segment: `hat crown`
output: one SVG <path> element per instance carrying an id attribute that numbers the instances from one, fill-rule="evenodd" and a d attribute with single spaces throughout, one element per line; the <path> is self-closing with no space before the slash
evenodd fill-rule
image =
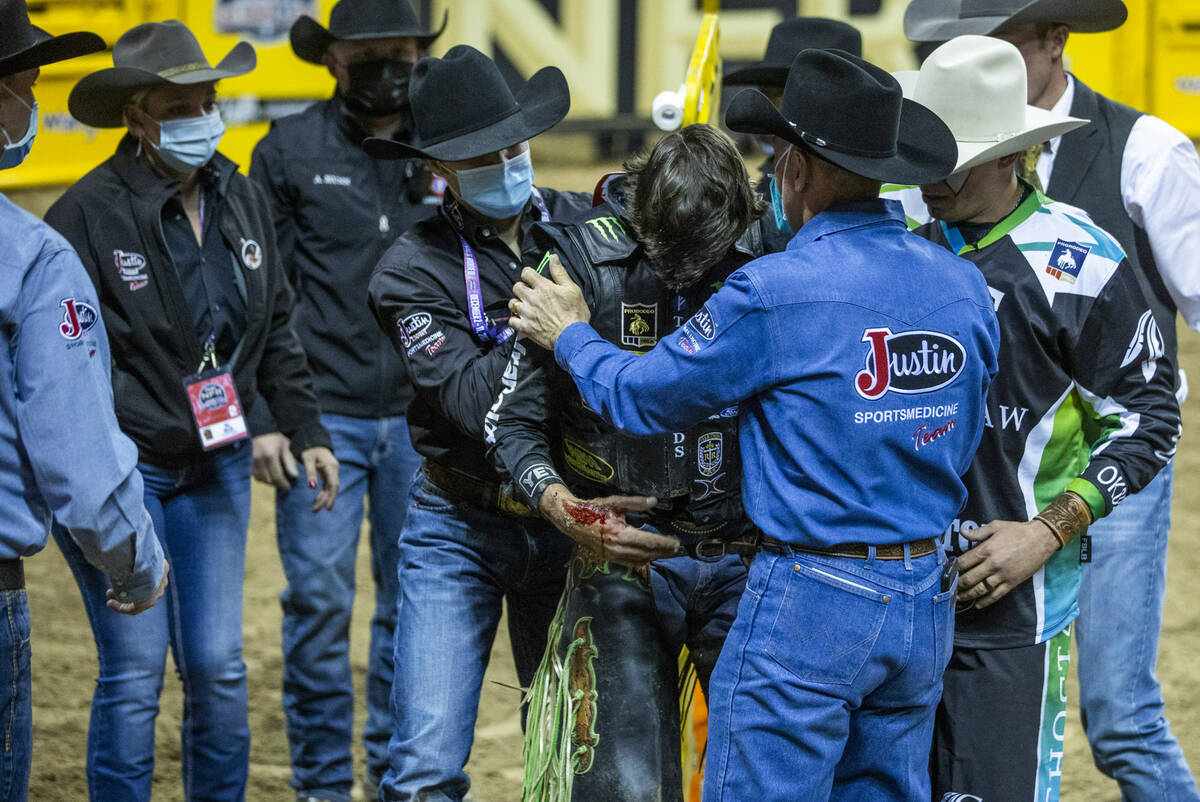
<path id="1" fill-rule="evenodd" d="M 115 67 L 128 67 L 152 72 L 163 78 L 168 78 L 188 72 L 211 68 L 195 35 L 180 20 L 168 20 L 161 22 L 143 23 L 129 30 L 118 39 L 113 48 L 113 62 Z"/>
<path id="2" fill-rule="evenodd" d="M 782 115 L 803 139 L 811 144 L 849 154 L 882 157 L 895 154 L 902 106 L 902 91 L 897 81 L 887 72 L 861 59 L 840 51 L 808 49 L 797 55 L 790 69 L 780 109 Z"/>
<path id="3" fill-rule="evenodd" d="M 994 17 L 1009 16 L 1016 13 L 1029 4 L 1029 0 L 1018 0 L 1007 2 L 1003 0 L 962 0 L 959 18 L 966 19 L 981 17 Z"/>
<path id="4" fill-rule="evenodd" d="M 379 32 L 382 37 L 390 31 L 417 30 L 421 28 L 420 20 L 408 0 L 339 0 L 330 13 L 329 33 L 336 37 L 357 36 Z"/>
<path id="5" fill-rule="evenodd" d="M 410 99 L 415 128 L 415 140 L 427 146 L 497 122 L 520 111 L 516 98 L 495 63 L 483 53 L 467 45 L 455 45 L 441 58 L 424 58 L 415 66 L 410 83 Z"/>
<path id="6" fill-rule="evenodd" d="M 25 0 L 0 0 L 0 58 L 4 58 L 29 48 L 38 41 L 35 29 L 29 19 Z"/>
<path id="7" fill-rule="evenodd" d="M 821 18 L 794 17 L 775 25 L 770 34 L 763 61 L 788 68 L 798 53 L 805 49 L 839 49 L 861 57 L 862 45 L 861 34 L 852 25 L 836 20 Z"/>
<path id="8" fill-rule="evenodd" d="M 1025 130 L 1028 87 L 1025 63 L 1016 47 L 1007 42 L 987 36 L 965 35 L 951 40 L 935 50 L 921 67 L 912 98 L 942 118 L 959 142 L 996 142 Z"/>

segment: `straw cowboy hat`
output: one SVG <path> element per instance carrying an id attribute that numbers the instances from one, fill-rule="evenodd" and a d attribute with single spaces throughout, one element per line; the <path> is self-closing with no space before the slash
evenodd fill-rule
<path id="1" fill-rule="evenodd" d="M 932 183 L 946 178 L 954 169 L 957 152 L 951 131 L 935 114 L 914 101 L 903 98 L 899 84 L 889 73 L 859 58 L 840 51 L 808 49 L 797 55 L 791 66 L 779 110 L 763 93 L 754 89 L 742 91 L 732 100 L 725 119 L 729 129 L 743 133 L 772 135 L 807 148 L 832 163 L 858 175 L 881 181 L 911 184 Z"/>
<path id="2" fill-rule="evenodd" d="M 0 0 L 0 78 L 102 50 L 106 47 L 103 39 L 94 33 L 86 32 L 76 32 L 53 36 L 29 22 L 25 0 Z"/>
<path id="3" fill-rule="evenodd" d="M 1058 23 L 1067 25 L 1073 32 L 1090 33 L 1113 30 L 1124 23 L 1128 13 L 1123 0 L 912 0 L 906 9 L 903 23 L 906 37 L 912 42 L 940 42 L 966 34 L 989 35 L 1002 29 L 1030 23 Z"/>
<path id="4" fill-rule="evenodd" d="M 782 88 L 786 83 L 789 67 L 797 54 L 804 49 L 838 49 L 859 57 L 863 54 L 861 33 L 851 25 L 837 20 L 811 17 L 795 17 L 779 23 L 771 31 L 764 56 L 762 60 L 728 72 L 723 79 L 724 85 L 750 85 L 769 86 Z"/>
<path id="5" fill-rule="evenodd" d="M 408 0 L 340 0 L 330 12 L 330 24 L 327 29 L 307 14 L 300 16 L 292 26 L 289 37 L 293 50 L 300 59 L 320 65 L 328 48 L 334 41 L 394 37 L 412 37 L 417 39 L 419 48 L 424 51 L 445 29 L 448 18 L 448 11 L 443 14 L 441 25 L 435 32 L 422 25 Z"/>
<path id="6" fill-rule="evenodd" d="M 209 64 L 194 34 L 179 20 L 141 24 L 124 33 L 113 47 L 113 66 L 84 76 L 73 88 L 68 99 L 68 108 L 73 117 L 84 124 L 99 128 L 124 126 L 122 109 L 129 97 L 142 88 L 166 85 L 191 85 L 243 75 L 254 69 L 257 60 L 253 46 L 244 41 L 240 42 L 214 67 Z"/>
<path id="7" fill-rule="evenodd" d="M 909 71 L 895 74 L 906 96 L 932 110 L 950 127 L 958 146 L 958 162 L 953 172 L 957 173 L 1044 142 L 1084 125 L 1090 121 L 1059 114 L 1027 104 L 1027 80 L 1025 63 L 1018 49 L 1008 42 L 987 36 L 965 35 L 950 40 L 932 52 L 919 71 Z"/>
<path id="8" fill-rule="evenodd" d="M 376 158 L 428 158 L 447 161 L 464 160 L 495 152 L 533 137 L 551 128 L 565 117 L 569 109 L 570 97 L 566 79 L 557 67 L 545 67 L 536 73 L 514 94 L 509 88 L 496 64 L 481 52 L 467 45 L 456 45 L 441 58 L 426 58 L 417 63 L 412 74 L 409 93 L 414 124 L 408 143 L 369 137 L 364 143 L 364 151 Z"/>

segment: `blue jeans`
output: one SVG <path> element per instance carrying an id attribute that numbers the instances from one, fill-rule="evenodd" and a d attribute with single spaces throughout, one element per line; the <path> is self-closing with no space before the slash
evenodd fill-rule
<path id="1" fill-rule="evenodd" d="M 246 539 L 250 507 L 251 448 L 247 440 L 203 456 L 184 469 L 165 469 L 139 463 L 145 486 L 144 501 L 171 569 L 164 600 L 137 616 L 119 615 L 105 608 L 106 577 L 86 561 L 68 533 L 56 530 L 54 535 L 79 585 L 96 642 L 100 671 L 93 697 L 86 769 L 92 802 L 150 800 L 154 758 L 155 726 L 168 646 L 183 687 L 181 754 L 184 793 L 187 800 L 242 800 L 245 794 L 250 744 L 245 667 L 242 658 L 242 605 Z"/>
<path id="2" fill-rule="evenodd" d="M 1076 625 L 1081 718 L 1098 770 L 1118 781 L 1124 799 L 1181 802 L 1200 799 L 1195 779 L 1165 716 L 1162 691 L 1155 673 L 1166 580 L 1166 559 L 1174 469 L 1173 461 L 1143 491 L 1126 499 L 1112 514 L 1091 526 L 1093 561 L 1083 566 L 1083 579 L 1078 601 L 1080 612 Z"/>
<path id="3" fill-rule="evenodd" d="M 355 564 L 364 512 L 364 499 L 368 499 L 372 575 L 375 587 L 375 606 L 371 624 L 366 682 L 367 716 L 363 734 L 369 780 L 376 784 L 387 767 L 387 745 L 392 725 L 388 708 L 393 672 L 393 639 L 396 612 L 398 543 L 406 515 L 408 490 L 420 459 L 412 449 L 405 418 L 364 419 L 328 414 L 321 416 L 340 464 L 340 493 L 333 510 L 312 514 L 311 507 L 317 492 L 300 481 L 294 489 L 277 492 L 276 519 L 279 552 L 288 584 L 282 595 L 283 704 L 287 720 L 293 776 L 292 785 L 302 793 L 340 802 L 349 802 L 353 778 L 351 747 L 354 708 L 349 649 L 351 615 L 355 592 Z"/>
<path id="4" fill-rule="evenodd" d="M 711 679 L 708 758 L 704 786 L 706 802 L 760 800 L 928 800 L 930 796 L 929 762 L 934 715 L 941 692 L 941 679 L 953 646 L 954 610 L 953 591 L 939 593 L 940 568 L 937 555 L 899 561 L 857 560 L 802 554 L 779 556 L 763 552 L 753 562 L 735 621 Z"/>
<path id="5" fill-rule="evenodd" d="M 410 492 L 408 515 L 400 542 L 399 597 L 395 635 L 395 674 L 391 699 L 393 729 L 389 749 L 390 765 L 381 785 L 380 799 L 429 802 L 463 799 L 471 783 L 463 770 L 470 752 L 484 674 L 505 601 L 518 679 L 523 688 L 530 683 L 546 646 L 548 630 L 564 586 L 565 568 L 572 546 L 571 540 L 540 519 L 512 519 L 447 499 L 418 473 Z M 514 758 L 520 753 L 520 743 L 513 743 Z"/>
<path id="6" fill-rule="evenodd" d="M 27 799 L 32 751 L 32 726 L 29 611 L 25 590 L 8 590 L 0 592 L 6 625 L 0 625 L 0 649 L 8 659 L 0 660 L 0 714 L 3 718 L 4 746 L 0 764 L 0 802 L 23 802 Z"/>

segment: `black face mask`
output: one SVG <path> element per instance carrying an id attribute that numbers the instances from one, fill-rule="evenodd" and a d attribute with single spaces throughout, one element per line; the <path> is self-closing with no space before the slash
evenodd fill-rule
<path id="1" fill-rule="evenodd" d="M 352 112 L 373 116 L 391 115 L 405 110 L 409 106 L 408 89 L 413 63 L 396 59 L 382 59 L 348 64 L 349 90 L 344 93 L 345 102 Z"/>

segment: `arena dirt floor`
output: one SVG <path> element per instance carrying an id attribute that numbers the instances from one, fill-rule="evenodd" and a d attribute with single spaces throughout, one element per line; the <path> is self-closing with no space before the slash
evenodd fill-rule
<path id="1" fill-rule="evenodd" d="M 90 701 L 96 669 L 96 653 L 78 591 L 53 541 L 42 554 L 26 562 L 33 632 L 34 755 L 29 799 L 47 802 L 74 802 L 87 799 L 84 771 Z M 293 800 L 281 698 L 280 611 L 277 597 L 285 585 L 275 543 L 272 493 L 256 484 L 248 545 L 244 625 L 253 735 L 248 800 L 267 802 Z M 1189 588 L 1200 583 L 1200 492 L 1200 442 L 1185 434 L 1178 453 L 1168 589 L 1159 667 L 1172 726 L 1196 766 L 1200 766 L 1200 686 L 1194 668 L 1200 660 L 1200 608 Z M 502 685 L 516 685 L 510 650 L 503 635 L 495 645 L 482 699 L 473 753 L 467 769 L 473 780 L 472 796 L 479 802 L 517 802 L 522 780 L 518 694 Z M 540 185 L 590 191 L 597 177 L 612 165 L 597 164 L 587 139 L 562 137 L 538 139 L 534 147 Z M 1116 786 L 1093 767 L 1078 719 L 1073 671 L 1062 799 L 1066 802 L 1103 802 L 1120 799 Z M 172 668 L 160 704 L 154 789 L 156 800 L 181 800 L 179 734 L 182 696 Z M 369 566 L 364 549 L 357 565 L 361 596 L 353 620 L 352 662 L 359 703 L 356 726 L 362 727 L 362 690 L 371 595 Z M 1181 361 L 1195 381 L 1200 381 L 1200 335 L 1180 327 Z M 33 211 L 41 213 L 57 193 L 9 193 Z M 1185 433 L 1200 422 L 1200 386 L 1184 406 Z M 357 774 L 362 774 L 362 750 L 356 746 Z"/>

